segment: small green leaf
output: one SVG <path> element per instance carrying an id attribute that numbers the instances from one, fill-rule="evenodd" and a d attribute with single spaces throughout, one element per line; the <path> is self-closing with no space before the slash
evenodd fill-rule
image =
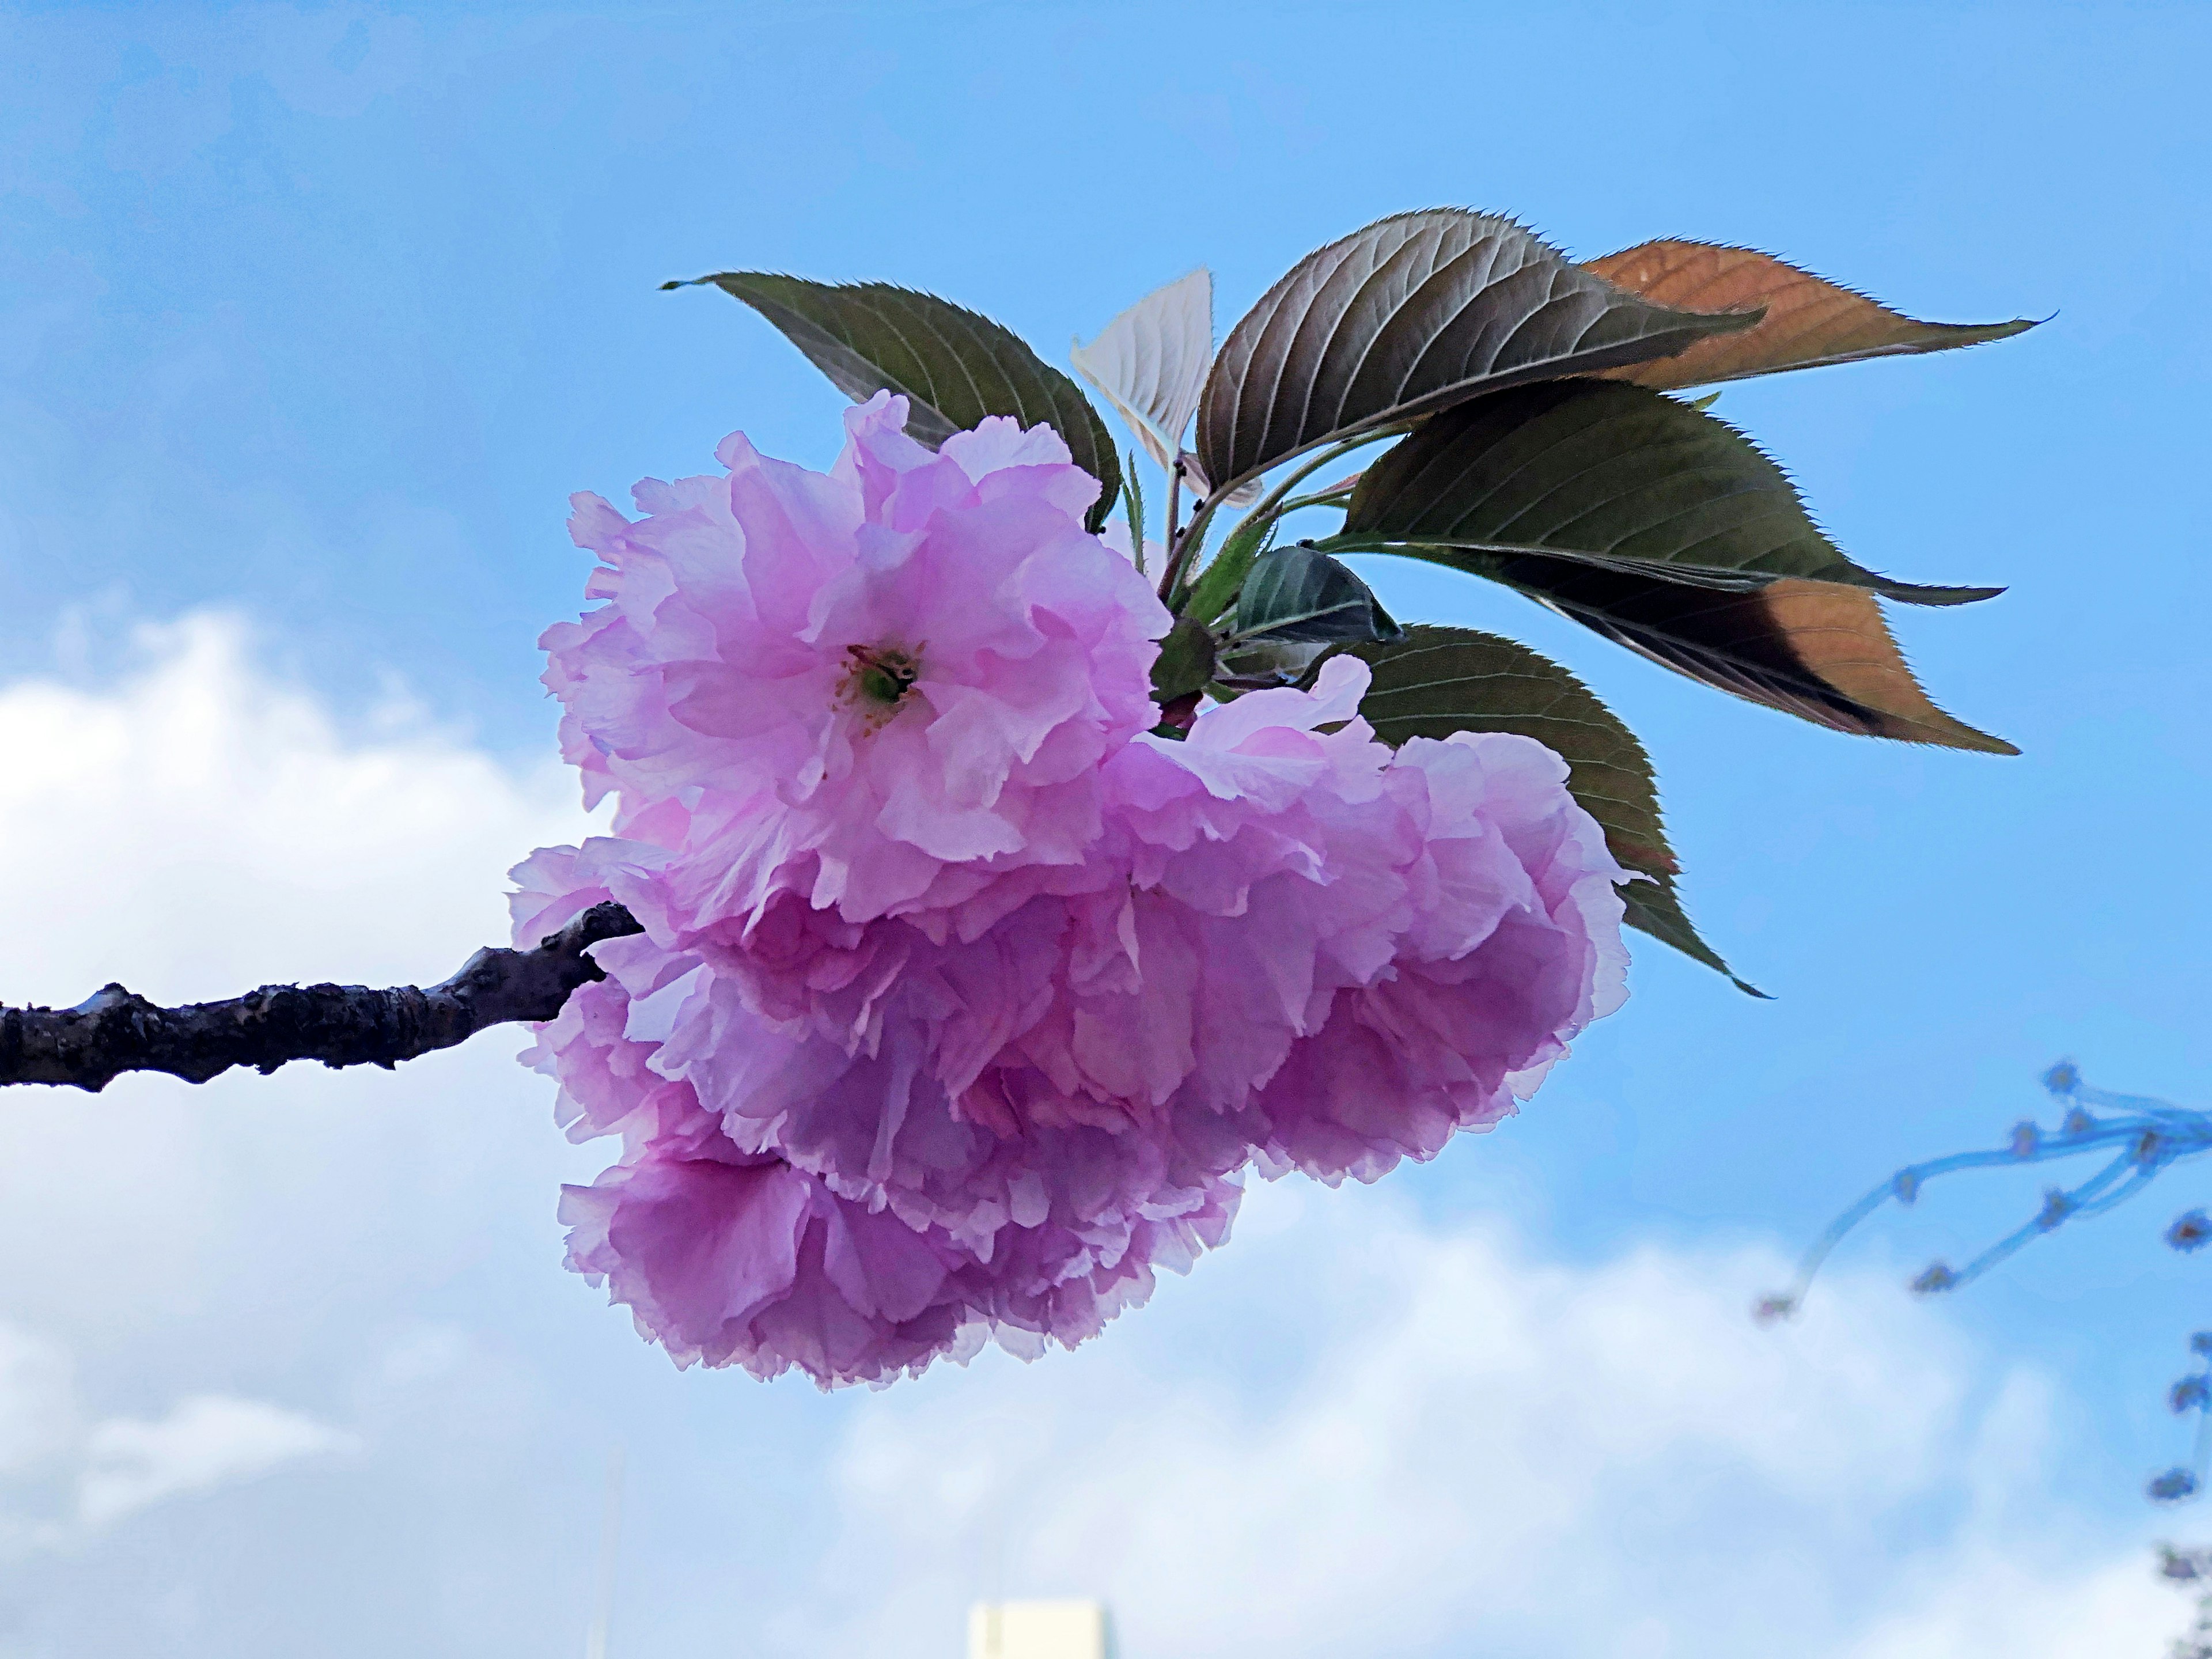
<path id="1" fill-rule="evenodd" d="M 1570 672 L 1514 641 L 1474 630 L 1422 625 L 1408 629 L 1403 641 L 1353 646 L 1349 649 L 1369 664 L 1374 678 L 1360 709 L 1382 740 L 1395 747 L 1413 738 L 1444 738 L 1457 732 L 1507 732 L 1534 738 L 1562 757 L 1569 765 L 1569 791 L 1603 830 L 1609 849 L 1624 867 L 1647 879 L 1629 882 L 1622 890 L 1628 923 L 1727 975 L 1750 994 L 1763 995 L 1732 974 L 1724 961 L 1704 942 L 1682 911 L 1674 884 L 1679 865 L 1666 837 L 1650 757 L 1628 728 Z"/>
<path id="2" fill-rule="evenodd" d="M 735 271 L 663 284 L 664 289 L 702 284 L 714 285 L 755 309 L 787 337 L 848 396 L 860 403 L 885 389 L 908 398 L 908 433 L 932 448 L 989 416 L 1013 416 L 1026 426 L 1046 422 L 1066 441 L 1074 463 L 1101 482 L 1101 493 L 1086 516 L 1086 527 L 1096 534 L 1107 520 L 1121 488 L 1121 471 L 1110 434 L 1073 380 L 1037 357 L 1020 338 L 988 318 L 930 295 L 883 283 L 828 284 L 774 273 Z"/>
<path id="3" fill-rule="evenodd" d="M 1736 428 L 1675 398 L 1629 385 L 1584 380 L 1527 386 L 1473 400 L 1431 419 L 1364 471 L 1341 532 L 1319 545 L 1398 550 L 1432 559 L 1443 546 L 1482 554 L 1510 572 L 1518 558 L 1559 559 L 1724 591 L 1747 592 L 1785 576 L 1860 586 L 1905 602 L 1946 605 L 1994 597 L 1999 588 L 1914 586 L 1882 576 L 1849 560 L 1813 522 L 1787 476 Z"/>
<path id="4" fill-rule="evenodd" d="M 1124 501 L 1131 542 L 1131 555 L 1135 569 L 1141 574 L 1146 569 L 1145 544 L 1146 517 L 1139 473 L 1133 451 L 1123 473 Z"/>
<path id="5" fill-rule="evenodd" d="M 1270 549 L 1255 558 L 1239 590 L 1231 637 L 1237 642 L 1319 642 L 1381 641 L 1401 638 L 1404 632 L 1382 608 L 1365 583 L 1343 563 L 1304 543 Z"/>
<path id="6" fill-rule="evenodd" d="M 1309 684 L 1308 677 L 1322 659 L 1339 647 L 1326 642 L 1287 642 L 1264 641 L 1243 643 L 1223 650 L 1210 694 L 1224 700 L 1252 690 Z"/>
<path id="7" fill-rule="evenodd" d="M 1239 524 L 1222 546 L 1220 552 L 1201 572 L 1185 605 L 1184 612 L 1208 623 L 1219 620 L 1235 602 L 1248 573 L 1274 529 L 1274 520 L 1253 517 Z"/>
<path id="8" fill-rule="evenodd" d="M 1164 640 L 1152 669 L 1153 700 L 1164 705 L 1201 691 L 1214 678 L 1217 658 L 1216 642 L 1208 627 L 1191 616 L 1181 617 Z"/>

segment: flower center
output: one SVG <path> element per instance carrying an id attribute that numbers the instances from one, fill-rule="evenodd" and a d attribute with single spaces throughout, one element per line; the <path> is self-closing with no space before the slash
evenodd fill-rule
<path id="1" fill-rule="evenodd" d="M 851 661 L 840 690 L 841 697 L 860 708 L 873 726 L 888 720 L 916 682 L 920 670 L 920 651 L 897 647 L 852 645 L 846 648 Z"/>

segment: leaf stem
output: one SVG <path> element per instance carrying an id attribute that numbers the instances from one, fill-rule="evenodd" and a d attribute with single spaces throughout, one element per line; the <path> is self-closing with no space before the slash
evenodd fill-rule
<path id="1" fill-rule="evenodd" d="M 1184 542 L 1178 531 L 1182 466 L 1179 457 L 1170 469 L 1169 489 L 1164 535 L 1166 551 L 1165 566 L 1158 592 L 1164 601 L 1169 601 L 1176 588 L 1184 553 Z M 1202 507 L 1200 513 L 1194 517 L 1194 526 L 1202 520 Z"/>
<path id="2" fill-rule="evenodd" d="M 1348 503 L 1344 491 L 1329 489 L 1290 498 L 1282 502 L 1279 510 L 1285 516 L 1291 512 L 1314 506 L 1334 507 L 1348 512 Z"/>
<path id="3" fill-rule="evenodd" d="M 1289 491 L 1320 468 L 1364 447 L 1409 431 L 1415 422 L 1405 422 L 1365 432 L 1325 448 L 1286 475 L 1238 524 L 1239 531 L 1291 510 L 1293 507 L 1312 504 L 1310 499 L 1287 500 Z M 1196 544 L 1196 535 L 1227 492 L 1218 490 L 1206 498 L 1194 514 L 1190 528 L 1193 533 L 1175 545 L 1176 556 L 1170 557 L 1169 575 L 1164 579 L 1161 592 L 1172 609 L 1184 586 L 1186 560 L 1180 556 Z"/>

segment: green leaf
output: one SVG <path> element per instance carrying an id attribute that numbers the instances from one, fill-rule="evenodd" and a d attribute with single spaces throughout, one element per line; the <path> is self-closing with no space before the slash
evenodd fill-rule
<path id="1" fill-rule="evenodd" d="M 1310 684 L 1307 678 L 1321 660 L 1338 648 L 1340 643 L 1261 641 L 1238 643 L 1224 648 L 1209 694 L 1224 700 L 1252 690 Z"/>
<path id="2" fill-rule="evenodd" d="M 1165 705 L 1201 691 L 1215 676 L 1217 658 L 1216 642 L 1208 627 L 1194 617 L 1186 616 L 1179 618 L 1163 642 L 1152 672 L 1154 702 Z"/>
<path id="3" fill-rule="evenodd" d="M 1140 481 L 1133 452 L 1123 473 L 1124 502 L 1131 543 L 1131 555 L 1135 569 L 1141 574 L 1146 569 L 1145 541 L 1146 518 Z"/>
<path id="4" fill-rule="evenodd" d="M 1254 516 L 1239 524 L 1222 546 L 1220 552 L 1202 570 L 1184 606 L 1184 612 L 1208 623 L 1218 621 L 1235 602 L 1248 573 L 1275 528 L 1275 520 Z"/>
<path id="5" fill-rule="evenodd" d="M 908 433 L 932 448 L 989 416 L 1013 416 L 1026 426 L 1046 422 L 1066 441 L 1074 463 L 1101 482 L 1101 492 L 1085 518 L 1093 534 L 1103 527 L 1121 488 L 1121 465 L 1105 424 L 1071 378 L 1039 359 L 1020 338 L 988 318 L 929 295 L 883 283 L 830 284 L 766 272 L 724 272 L 662 287 L 712 284 L 747 304 L 780 330 L 848 397 L 861 403 L 884 389 L 908 398 Z"/>
<path id="6" fill-rule="evenodd" d="M 1307 257 L 1282 278 L 1234 328 L 1209 372 L 1199 410 L 1195 447 L 1206 474 L 1219 494 L 1311 447 L 1398 424 L 1486 392 L 1668 356 L 1710 335 L 1751 328 L 1758 313 L 1703 314 L 1651 303 L 1613 287 L 1506 218 L 1462 210 L 1442 208 L 1387 217 Z"/>
<path id="7" fill-rule="evenodd" d="M 1787 476 L 1736 428 L 1680 401 L 1638 386 L 1586 380 L 1525 386 L 1470 401 L 1431 419 L 1364 471 L 1341 532 L 1320 546 L 1401 551 L 1428 558 L 1437 546 L 1476 551 L 1511 563 L 1524 556 L 1566 560 L 1727 591 L 1747 591 L 1784 576 L 1858 586 L 1905 602 L 1946 605 L 1995 597 L 2001 588 L 1916 586 L 1884 577 L 1849 560 L 1813 522 Z"/>
<path id="8" fill-rule="evenodd" d="M 1668 240 L 1649 242 L 1589 263 L 1584 268 L 1652 301 L 1705 310 L 1764 310 L 1760 321 L 1741 333 L 1698 343 L 1668 361 L 1605 370 L 1606 376 L 1662 390 L 1881 356 L 1949 349 L 2009 337 L 2037 325 L 2025 318 L 1989 325 L 1931 324 L 1905 316 L 1861 294 L 1755 250 Z"/>
<path id="9" fill-rule="evenodd" d="M 1637 738 L 1604 704 L 1566 670 L 1515 641 L 1474 630 L 1416 625 L 1402 641 L 1356 645 L 1350 649 L 1370 665 L 1374 678 L 1360 709 L 1382 741 L 1395 746 L 1413 738 L 1445 738 L 1455 732 L 1508 732 L 1537 739 L 1567 761 L 1571 794 L 1603 829 L 1609 848 L 1621 866 L 1645 878 L 1623 886 L 1626 922 L 1725 975 L 1752 995 L 1762 994 L 1732 974 L 1724 961 L 1699 937 L 1681 908 L 1675 884 L 1679 865 L 1666 836 L 1650 758 Z"/>
<path id="10" fill-rule="evenodd" d="M 1304 544 L 1270 549 L 1255 557 L 1237 595 L 1232 642 L 1323 642 L 1391 640 L 1402 637 L 1403 630 L 1385 611 L 1364 582 L 1343 563 Z"/>

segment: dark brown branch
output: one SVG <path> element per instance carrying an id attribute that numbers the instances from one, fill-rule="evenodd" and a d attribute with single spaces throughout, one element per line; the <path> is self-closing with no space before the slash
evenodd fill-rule
<path id="1" fill-rule="evenodd" d="M 112 982 L 73 1009 L 0 1007 L 0 1084 L 44 1083 L 98 1091 L 124 1071 L 157 1071 L 199 1084 L 234 1066 L 250 1066 L 266 1074 L 294 1060 L 317 1060 L 333 1068 L 367 1063 L 384 1066 L 460 1043 L 478 1030 L 504 1022 L 550 1020 L 577 987 L 604 976 L 585 951 L 599 941 L 642 931 L 625 908 L 611 901 L 593 906 L 533 950 L 481 949 L 451 978 L 434 987 L 267 986 L 240 998 L 164 1009 Z"/>

